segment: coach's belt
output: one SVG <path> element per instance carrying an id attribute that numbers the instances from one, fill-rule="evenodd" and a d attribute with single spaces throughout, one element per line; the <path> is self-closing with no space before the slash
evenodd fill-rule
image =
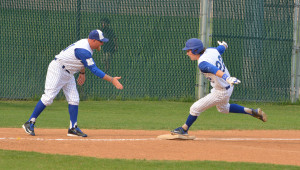
<path id="1" fill-rule="evenodd" d="M 62 64 L 62 68 L 66 70 L 65 71 L 69 73 L 70 75 L 70 71 L 64 68 L 66 67 L 63 65 Z M 57 60 L 57 58 L 53 59 L 56 60 Z"/>
<path id="2" fill-rule="evenodd" d="M 227 90 L 230 88 L 230 84 L 229 86 L 225 87 L 226 91 Z"/>

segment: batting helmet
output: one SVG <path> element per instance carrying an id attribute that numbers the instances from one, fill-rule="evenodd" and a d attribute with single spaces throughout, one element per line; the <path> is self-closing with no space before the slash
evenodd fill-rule
<path id="1" fill-rule="evenodd" d="M 192 38 L 188 40 L 187 39 L 186 46 L 181 50 L 192 50 L 192 53 L 195 54 L 200 54 L 200 52 L 204 49 L 202 41 L 196 38 Z"/>

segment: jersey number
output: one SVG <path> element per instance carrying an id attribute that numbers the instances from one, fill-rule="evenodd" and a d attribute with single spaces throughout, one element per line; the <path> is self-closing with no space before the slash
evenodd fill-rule
<path id="1" fill-rule="evenodd" d="M 224 62 L 219 54 L 218 59 L 220 61 L 216 61 L 216 67 L 218 67 L 221 71 L 225 72 L 225 67 L 226 69 Z"/>

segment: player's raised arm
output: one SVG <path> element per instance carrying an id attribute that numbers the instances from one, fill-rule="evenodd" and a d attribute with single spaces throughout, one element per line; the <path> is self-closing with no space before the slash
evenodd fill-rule
<path id="1" fill-rule="evenodd" d="M 220 42 L 221 41 L 217 41 L 218 44 L 224 46 L 226 50 L 228 48 L 228 44 L 224 41 Z"/>
<path id="2" fill-rule="evenodd" d="M 227 43 L 225 41 L 219 42 L 221 41 L 217 41 L 219 45 L 217 48 L 218 52 L 222 55 L 228 47 Z"/>

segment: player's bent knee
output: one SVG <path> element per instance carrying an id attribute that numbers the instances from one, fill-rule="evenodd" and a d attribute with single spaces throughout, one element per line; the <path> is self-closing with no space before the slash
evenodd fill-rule
<path id="1" fill-rule="evenodd" d="M 47 100 L 43 98 L 41 98 L 42 103 L 46 106 L 48 106 L 52 104 L 53 102 L 53 100 Z"/>
<path id="2" fill-rule="evenodd" d="M 50 95 L 47 93 L 46 93 L 42 95 L 41 100 L 45 106 L 48 106 L 52 104 L 55 97 L 55 95 L 51 95 L 50 93 Z"/>
<path id="3" fill-rule="evenodd" d="M 190 114 L 193 116 L 198 116 L 202 113 L 194 110 L 190 110 Z"/>
<path id="4" fill-rule="evenodd" d="M 191 113 L 191 112 L 189 113 L 193 116 L 197 116 L 197 117 L 202 113 Z"/>
<path id="5" fill-rule="evenodd" d="M 229 114 L 227 113 L 229 113 L 229 109 L 223 108 L 217 108 L 217 110 L 221 113 Z"/>
<path id="6" fill-rule="evenodd" d="M 200 115 L 202 111 L 200 111 L 195 107 L 192 106 L 190 109 L 190 114 L 193 116 L 199 116 Z"/>
<path id="7" fill-rule="evenodd" d="M 68 104 L 73 105 L 79 105 L 79 100 L 77 101 L 68 101 Z"/>
<path id="8" fill-rule="evenodd" d="M 229 113 L 230 104 L 228 103 L 226 104 L 218 105 L 216 106 L 217 110 L 221 113 L 225 113 L 225 114 Z"/>

